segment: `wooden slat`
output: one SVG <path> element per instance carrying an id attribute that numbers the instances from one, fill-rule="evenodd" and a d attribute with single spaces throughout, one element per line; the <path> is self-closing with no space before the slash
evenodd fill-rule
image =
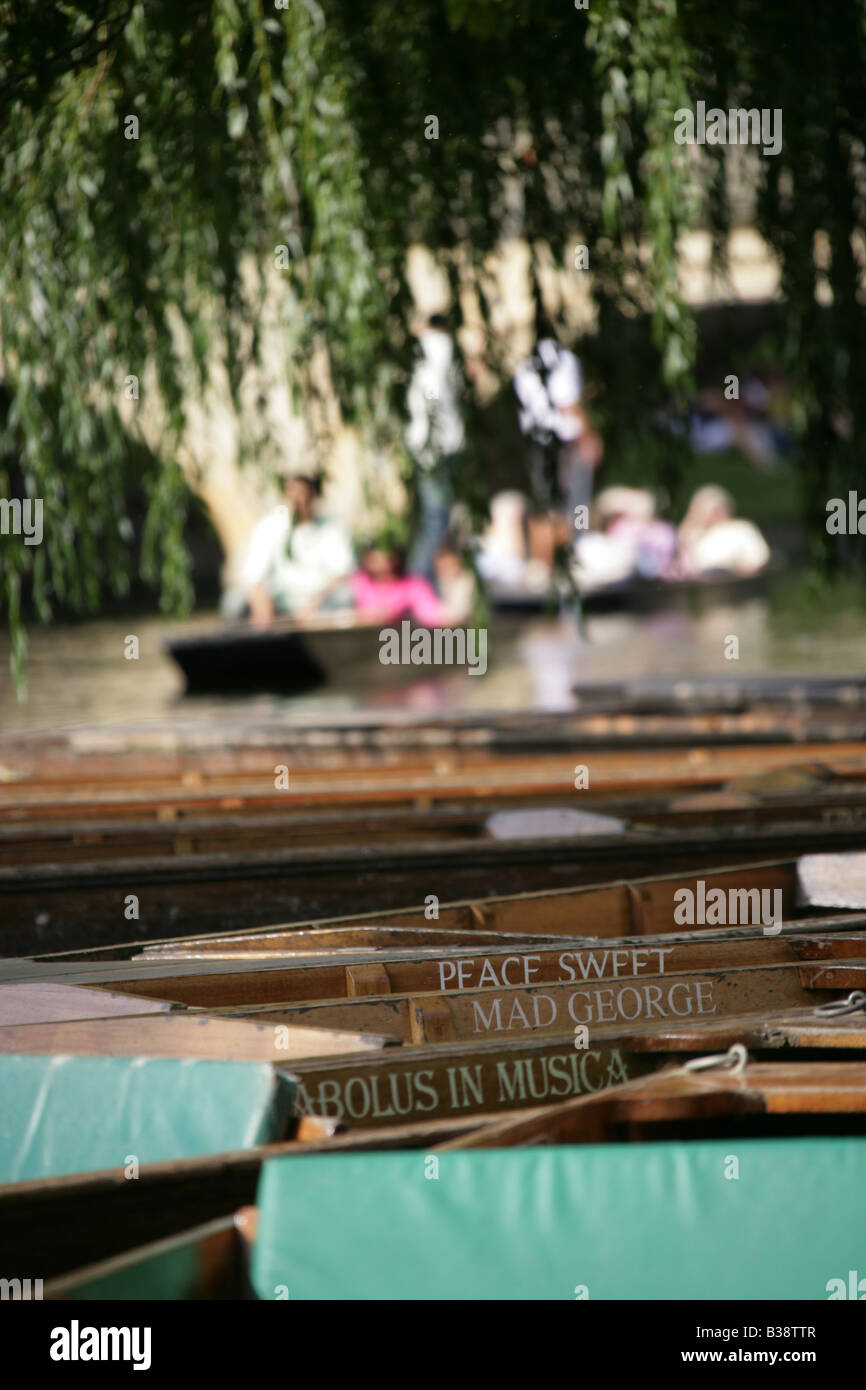
<path id="1" fill-rule="evenodd" d="M 439 1151 L 458 1148 L 501 1147 L 517 1144 L 598 1142 L 613 1138 L 616 1127 L 629 1126 L 635 1138 L 664 1137 L 649 1128 L 676 1122 L 694 1124 L 727 1117 L 790 1116 L 866 1116 L 866 1062 L 749 1062 L 737 1076 L 728 1070 L 689 1072 L 678 1066 L 667 1067 L 613 1089 L 610 1093 L 579 1097 L 555 1106 L 540 1107 L 482 1130 L 444 1143 Z"/>
<path id="2" fill-rule="evenodd" d="M 0 1188 L 0 1222 L 4 1261 L 8 1269 L 30 1270 L 34 1248 L 39 1248 L 41 1277 L 48 1278 L 127 1251 L 146 1242 L 180 1233 L 199 1223 L 226 1216 L 255 1201 L 258 1178 L 262 1162 L 271 1157 L 366 1150 L 373 1148 L 419 1148 L 427 1152 L 436 1144 L 493 1120 L 495 1116 L 466 1115 L 370 1131 L 356 1130 L 315 1143 L 291 1141 L 224 1154 L 145 1165 L 134 1185 L 126 1180 L 121 1169 L 17 1184 Z"/>
<path id="3" fill-rule="evenodd" d="M 111 975 L 112 988 L 142 997 L 153 997 L 204 1008 L 224 1008 L 354 997 L 368 990 L 350 990 L 350 979 L 363 970 L 362 981 L 376 982 L 379 995 L 510 987 L 519 983 L 536 985 L 710 968 L 795 963 L 806 955 L 797 947 L 797 927 L 787 924 L 778 936 L 766 936 L 753 929 L 732 929 L 727 937 L 715 932 L 641 939 L 629 938 L 571 942 L 563 939 L 558 947 L 479 952 L 474 948 L 452 949 L 446 956 L 437 950 L 416 953 L 381 952 L 375 965 L 331 963 L 323 956 L 304 961 L 276 957 L 273 961 L 250 959 L 240 969 L 202 970 L 148 975 L 144 967 L 125 978 Z M 825 925 L 829 934 L 836 925 L 844 938 L 844 919 L 829 919 Z M 866 958 L 866 942 L 861 953 Z"/>
<path id="4" fill-rule="evenodd" d="M 426 1040 L 417 1010 L 436 1018 L 443 1041 L 450 1023 L 455 1039 L 524 1034 L 574 1035 L 575 1026 L 584 1024 L 591 1030 L 602 1024 L 636 1024 L 694 1016 L 718 1018 L 762 1011 L 770 1014 L 827 998 L 834 986 L 818 983 L 811 970 L 826 971 L 824 966 L 778 965 L 762 967 L 740 966 L 729 969 L 610 977 L 608 981 L 576 980 L 568 984 L 460 991 L 449 994 L 415 994 L 268 1005 L 231 1011 L 231 1016 L 293 1026 L 365 1031 L 407 1042 Z"/>
<path id="5" fill-rule="evenodd" d="M 45 1285 L 43 1296 L 45 1300 L 68 1300 L 88 1296 L 90 1286 L 100 1283 L 119 1297 L 123 1296 L 115 1287 L 112 1291 L 112 1281 L 128 1280 L 149 1266 L 159 1268 L 160 1261 L 176 1254 L 184 1255 L 184 1264 L 189 1268 L 188 1281 L 182 1294 L 173 1291 L 169 1296 L 190 1299 L 238 1299 L 252 1296 L 248 1280 L 248 1242 L 235 1217 L 224 1217 L 182 1234 L 146 1244 L 109 1259 L 76 1270 L 52 1280 Z"/>
<path id="6" fill-rule="evenodd" d="M 539 891 L 487 896 L 483 901 L 471 900 L 440 902 L 436 930 L 444 932 L 463 932 L 474 942 L 483 922 L 485 931 L 508 933 L 512 940 L 536 935 L 625 937 L 634 931 L 633 893 L 641 896 L 641 931 L 649 935 L 677 929 L 672 922 L 673 893 L 684 887 L 694 892 L 699 878 L 705 880 L 706 890 L 740 888 L 781 892 L 784 917 L 790 917 L 795 906 L 796 860 L 775 861 L 707 867 L 696 872 L 670 872 L 588 887 L 561 887 Z M 147 943 L 137 941 L 106 948 L 90 948 L 60 953 L 64 959 L 86 961 L 113 960 L 135 955 L 167 957 L 178 947 L 185 956 L 191 949 L 220 952 L 224 946 L 246 945 L 255 950 L 258 942 L 267 950 L 285 943 L 292 950 L 300 940 L 321 940 L 322 944 L 336 944 L 340 937 L 317 934 L 374 929 L 428 930 L 430 926 L 424 904 L 406 909 L 378 910 L 292 926 L 250 927 L 238 932 L 189 935 Z"/>
<path id="7" fill-rule="evenodd" d="M 131 997 L 126 992 L 113 993 L 100 989 L 91 989 L 58 983 L 0 983 L 0 1026 L 35 1024 L 74 1020 L 119 1017 L 126 1015 L 157 1014 L 164 1013 L 172 1007 L 170 1003 L 157 1000 L 146 1002 Z"/>
<path id="8" fill-rule="evenodd" d="M 276 1025 L 242 1019 L 213 1018 L 203 1015 L 160 1014 L 131 1017 L 0 1027 L 0 1054 L 59 1054 L 92 1056 L 194 1058 L 285 1063 L 288 1059 L 368 1053 L 382 1049 L 387 1039 L 348 1032 L 291 1025 L 279 1030 Z"/>

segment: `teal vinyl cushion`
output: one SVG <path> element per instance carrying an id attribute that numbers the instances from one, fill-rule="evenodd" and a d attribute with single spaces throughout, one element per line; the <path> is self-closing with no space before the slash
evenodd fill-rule
<path id="1" fill-rule="evenodd" d="M 641 1143 L 455 1152 L 438 1155 L 438 1177 L 433 1177 L 434 1157 L 418 1152 L 318 1155 L 269 1160 L 263 1168 L 259 1190 L 260 1221 L 252 1274 L 258 1298 L 321 1299 L 827 1299 L 827 1282 L 859 1268 L 866 1276 L 866 1139 L 845 1137 Z"/>
<path id="2" fill-rule="evenodd" d="M 288 1122 L 293 1085 L 267 1064 L 202 1060 L 133 1059 L 12 1055 L 0 1057 L 0 1184 L 108 1169 L 123 1169 L 134 1155 L 140 1165 L 251 1147 L 282 1138 Z"/>

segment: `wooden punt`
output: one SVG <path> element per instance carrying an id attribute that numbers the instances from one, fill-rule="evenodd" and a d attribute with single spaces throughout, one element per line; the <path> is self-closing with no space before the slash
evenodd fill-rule
<path id="1" fill-rule="evenodd" d="M 677 895 L 686 889 L 697 897 L 703 882 L 705 895 L 720 889 L 729 898 L 731 891 L 768 894 L 767 902 L 780 902 L 783 922 L 793 925 L 797 911 L 798 869 L 797 860 L 775 860 L 613 881 L 596 887 L 572 887 L 439 903 L 436 931 L 466 935 L 467 944 L 483 943 L 479 933 L 508 933 L 508 945 L 516 947 L 521 939 L 538 947 L 545 938 L 604 938 L 659 935 L 683 931 L 673 920 Z M 362 931 L 365 949 L 381 930 L 383 947 L 387 947 L 389 930 L 428 930 L 428 904 L 411 908 L 387 910 L 271 928 L 251 927 L 236 932 L 178 937 L 149 943 L 126 942 L 112 947 L 94 947 L 55 953 L 32 964 L 25 960 L 0 960 L 0 979 L 64 979 L 69 983 L 98 983 L 146 977 L 149 967 L 155 976 L 171 976 L 170 962 L 178 962 L 177 977 L 204 974 L 208 960 L 228 975 L 230 962 L 251 959 L 241 970 L 255 969 L 255 954 L 274 956 L 274 967 L 300 944 L 305 951 L 353 945 Z M 853 911 L 821 919 L 852 927 L 857 926 Z M 179 995 L 178 1002 L 206 1003 L 206 999 Z M 720 928 L 709 926 L 698 930 L 711 935 Z"/>
<path id="2" fill-rule="evenodd" d="M 604 1143 L 623 1137 L 638 1140 L 708 1131 L 713 1121 L 729 1135 L 762 1133 L 789 1134 L 804 1130 L 820 1117 L 832 1117 L 833 1131 L 866 1133 L 866 1061 L 834 1061 L 797 1061 L 749 1062 L 742 1070 L 724 1069 L 691 1070 L 675 1064 L 617 1087 L 610 1094 L 576 1098 L 561 1105 L 545 1106 L 487 1127 L 482 1131 L 447 1141 L 441 1148 L 506 1147 L 516 1144 L 547 1144 Z M 770 1122 L 760 1127 L 754 1123 L 756 1118 Z"/>
<path id="3" fill-rule="evenodd" d="M 543 938 L 516 941 L 507 951 L 469 946 L 374 952 L 373 957 L 345 952 L 336 960 L 333 952 L 295 956 L 276 953 L 274 957 L 253 952 L 241 957 L 198 954 L 150 958 L 110 964 L 110 986 L 119 994 L 206 1009 L 245 1008 L 360 997 L 439 992 L 447 994 L 524 985 L 563 984 L 646 973 L 783 964 L 814 959 L 845 959 L 851 956 L 848 934 L 851 923 L 862 928 L 863 916 L 810 918 L 800 923 L 780 924 L 779 935 L 767 936 L 759 926 L 624 938 L 560 938 L 555 947 Z M 866 938 L 854 936 L 854 954 L 866 956 Z"/>
<path id="4" fill-rule="evenodd" d="M 0 1262 L 5 1269 L 25 1271 L 30 1268 L 34 1248 L 38 1246 L 40 1278 L 48 1279 L 124 1253 L 151 1242 L 176 1236 L 198 1225 L 227 1217 L 254 1202 L 261 1165 L 269 1158 L 399 1148 L 424 1150 L 495 1118 L 472 1115 L 400 1126 L 387 1130 L 346 1132 L 318 1141 L 290 1140 L 207 1155 L 144 1164 L 135 1183 L 128 1181 L 120 1168 L 47 1178 L 0 1186 Z"/>
<path id="5" fill-rule="evenodd" d="M 496 1123 L 496 1114 L 473 1105 L 479 1057 L 486 1072 L 500 1064 L 506 1092 L 506 1104 L 520 1103 L 521 1073 L 524 1105 L 532 1103 L 533 1070 L 525 1067 L 526 1058 L 551 1060 L 554 1084 L 572 1063 L 563 1056 L 558 1068 L 556 1055 L 540 1039 L 533 1047 L 484 1044 L 465 1060 L 474 1065 L 469 1077 L 460 1071 L 460 1049 L 453 1046 L 398 1049 L 400 1059 L 428 1064 L 417 1089 L 424 1108 L 407 1123 L 395 1124 L 396 1116 L 377 1117 L 374 1129 L 362 1128 L 312 1144 L 290 1142 L 244 1152 L 145 1165 L 133 1191 L 120 1171 L 42 1180 L 0 1190 L 0 1250 L 8 1267 L 20 1267 L 38 1232 L 52 1232 L 43 1267 L 48 1276 L 142 1243 L 226 1213 L 254 1199 L 256 1178 L 263 1160 L 274 1154 L 349 1154 L 371 1148 L 421 1149 L 428 1154 L 450 1139 Z M 604 1066 L 616 1076 L 639 1074 L 665 1061 L 672 1045 L 664 1043 L 661 1051 L 616 1056 L 614 1047 L 595 1048 L 583 1067 L 576 1065 L 578 1093 L 591 1094 L 590 1088 L 605 1082 Z M 305 1070 L 311 1090 L 328 1079 L 323 1061 L 317 1071 Z M 444 1102 L 430 1114 L 428 1089 L 441 1085 Z M 460 1104 L 448 1114 L 448 1095 L 452 1076 Z M 688 1050 L 706 1050 L 716 1042 L 705 1037 L 702 1046 L 690 1039 Z M 331 1086 L 324 1091 L 332 1113 L 334 1092 Z M 329 1076 L 332 1083 L 345 1074 L 338 1066 Z M 356 1110 L 360 1092 L 356 1085 L 351 1098 Z M 349 1062 L 348 1078 L 359 1073 Z M 371 1073 L 363 1073 L 369 1088 Z"/>
<path id="6" fill-rule="evenodd" d="M 288 1075 L 294 1084 L 293 1101 L 296 1115 L 321 1115 L 335 1119 L 348 1128 L 372 1129 L 406 1120 L 450 1119 L 472 1114 L 483 1115 L 526 1106 L 553 1093 L 562 1099 L 619 1083 L 662 1065 L 666 1056 L 649 1052 L 624 1054 L 620 1047 L 606 1044 L 579 1054 L 569 1037 L 535 1036 L 516 1041 L 490 1041 L 395 1048 L 386 1065 L 370 1065 L 370 1059 L 315 1059 L 291 1065 Z"/>
<path id="7" fill-rule="evenodd" d="M 485 794 L 473 799 L 443 799 L 428 807 L 386 805 L 363 808 L 298 807 L 294 800 L 264 814 L 216 814 L 187 818 L 180 823 L 140 820 L 0 823 L 0 866 L 15 866 L 178 858 L 227 852 L 257 852 L 356 844 L 389 846 L 488 839 L 502 820 L 502 811 L 521 812 L 527 834 L 537 834 L 542 817 L 559 811 L 564 833 L 579 833 L 593 824 L 585 814 L 608 816 L 636 830 L 735 826 L 760 828 L 763 824 L 818 823 L 828 826 L 866 827 L 866 784 L 856 781 L 804 777 L 802 789 L 751 791 L 748 786 L 707 793 L 624 796 L 583 791 L 577 801 L 573 792 L 498 797 L 495 814 Z"/>
<path id="8" fill-rule="evenodd" d="M 44 865 L 0 869 L 0 910 L 4 916 L 0 948 L 7 956 L 118 942 L 128 938 L 130 927 L 124 912 L 130 892 L 139 900 L 135 934 L 143 941 L 180 922 L 202 931 L 234 931 L 254 921 L 261 926 L 308 919 L 311 911 L 322 917 L 365 907 L 397 907 L 420 900 L 445 881 L 450 893 L 481 897 L 513 891 L 599 884 L 614 878 L 643 877 L 661 865 L 679 873 L 808 852 L 837 852 L 862 848 L 863 832 L 859 827 L 812 824 L 767 824 L 760 826 L 637 831 L 587 837 L 435 843 L 390 849 L 363 846 L 268 853 L 212 855 L 74 865 Z"/>
<path id="9" fill-rule="evenodd" d="M 381 664 L 382 628 L 400 627 L 400 621 L 384 624 L 350 611 L 317 614 L 311 618 L 277 618 L 264 630 L 247 623 L 224 623 L 202 631 L 178 634 L 165 643 L 165 650 L 175 660 L 185 677 L 187 693 L 254 691 L 296 693 L 316 688 L 351 664 L 354 682 L 364 687 L 388 687 L 424 679 L 424 668 L 403 664 Z M 522 625 L 509 614 L 495 615 L 487 629 L 491 664 L 507 653 Z M 432 630 L 412 621 L 412 636 Z"/>
<path id="10" fill-rule="evenodd" d="M 866 680 L 862 676 L 838 677 L 751 675 L 733 677 L 689 676 L 680 677 L 638 677 L 619 682 L 582 683 L 574 688 L 582 709 L 622 710 L 658 713 L 670 710 L 741 710 L 780 704 L 851 708 L 866 707 Z"/>
<path id="11" fill-rule="evenodd" d="M 469 989 L 459 991 L 384 995 L 288 1004 L 280 1003 L 233 1009 L 231 1018 L 283 1026 L 368 1033 L 410 1043 L 465 1041 L 489 1037 L 554 1034 L 574 1038 L 577 1026 L 585 1025 L 590 1039 L 600 1024 L 636 1025 L 694 1016 L 728 1018 L 760 1012 L 767 1015 L 832 997 L 833 991 L 850 988 L 851 971 L 843 968 L 841 985 L 833 983 L 840 967 L 808 963 L 688 968 L 651 974 L 656 963 L 649 959 L 646 973 L 630 974 L 627 962 L 622 973 L 600 980 L 576 975 L 570 983 Z"/>
<path id="12" fill-rule="evenodd" d="M 557 796 L 573 790 L 575 763 L 590 766 L 592 796 L 657 791 L 668 794 L 763 777 L 788 776 L 797 770 L 815 786 L 829 776 L 860 782 L 866 773 L 865 729 L 859 728 L 847 740 L 838 726 L 827 730 L 829 743 L 807 737 L 808 730 L 792 728 L 788 742 L 768 742 L 757 726 L 749 738 L 734 727 L 711 738 L 690 726 L 676 739 L 645 723 L 663 716 L 585 715 L 582 728 L 566 717 L 552 731 L 549 744 L 529 751 L 520 746 L 492 750 L 482 739 L 451 747 L 447 740 L 406 750 L 399 744 L 365 748 L 362 733 L 344 746 L 326 730 L 320 731 L 322 741 L 305 744 L 294 724 L 268 745 L 216 751 L 210 747 L 181 753 L 120 751 L 97 758 L 63 748 L 53 761 L 42 748 L 0 740 L 0 822 L 155 820 L 163 824 L 186 817 L 283 813 L 288 806 L 410 806 L 420 800 L 423 808 L 449 799 Z M 275 768 L 289 768 L 289 787 L 275 787 Z"/>

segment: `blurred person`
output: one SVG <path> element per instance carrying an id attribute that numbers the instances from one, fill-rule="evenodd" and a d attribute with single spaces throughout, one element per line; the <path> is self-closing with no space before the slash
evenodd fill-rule
<path id="1" fill-rule="evenodd" d="M 479 572 L 484 580 L 509 586 L 519 585 L 522 581 L 527 559 L 527 501 L 523 494 L 515 490 L 505 490 L 494 495 L 489 503 L 490 520 L 480 538 L 477 563 Z"/>
<path id="2" fill-rule="evenodd" d="M 475 576 L 451 542 L 446 542 L 437 552 L 435 559 L 435 578 L 441 602 L 446 615 L 445 620 L 450 625 L 462 625 L 470 621 L 478 596 L 478 587 Z"/>
<path id="3" fill-rule="evenodd" d="M 266 627 L 276 615 L 297 615 L 313 608 L 335 589 L 336 583 L 347 578 L 353 568 L 354 558 L 349 540 L 337 524 L 318 515 L 316 505 L 322 483 L 318 476 L 298 474 L 284 476 L 284 502 L 262 519 L 253 530 L 240 577 L 240 588 L 225 595 L 222 612 L 229 617 L 250 616 L 255 626 Z"/>
<path id="4" fill-rule="evenodd" d="M 723 488 L 713 485 L 707 485 L 697 490 L 693 496 L 678 532 L 678 562 L 682 574 L 687 577 L 722 571 L 744 577 L 755 574 L 767 565 L 771 557 L 770 549 L 757 526 L 747 520 L 735 518 L 732 498 Z"/>
<path id="5" fill-rule="evenodd" d="M 419 352 L 410 380 L 407 396 L 408 423 L 404 438 L 413 465 L 419 508 L 418 529 L 410 554 L 410 569 L 431 581 L 434 576 L 434 558 L 447 533 L 454 499 L 453 476 L 465 439 L 461 405 L 462 381 L 453 339 L 443 315 L 435 313 L 418 335 Z"/>
<path id="6" fill-rule="evenodd" d="M 588 505 L 592 495 L 594 471 L 601 462 L 603 447 L 600 436 L 591 427 L 581 403 L 583 391 L 582 373 L 578 358 L 558 341 L 551 321 L 542 315 L 538 321 L 536 344 L 531 357 L 520 364 L 514 374 L 513 385 L 520 406 L 518 418 L 521 432 L 530 439 L 530 481 L 536 502 L 545 510 L 556 510 L 562 507 L 573 520 L 577 505 Z"/>
<path id="7" fill-rule="evenodd" d="M 633 549 L 635 574 L 646 579 L 668 579 L 676 577 L 677 531 L 673 525 L 655 516 L 656 505 L 654 497 L 648 490 L 623 487 L 610 487 L 599 494 L 596 504 L 596 512 L 602 531 L 613 539 L 627 542 Z"/>
<path id="8" fill-rule="evenodd" d="M 448 624 L 448 610 L 424 576 L 406 573 L 404 552 L 398 548 L 374 544 L 366 547 L 362 555 L 360 567 L 352 574 L 350 581 L 356 612 L 383 623 L 391 623 L 402 617 L 410 617 L 422 625 L 433 627 Z"/>
<path id="9" fill-rule="evenodd" d="M 720 387 L 708 387 L 701 390 L 691 414 L 690 438 L 696 453 L 708 453 L 736 449 L 758 467 L 770 469 L 779 455 L 790 451 L 792 441 L 790 432 L 786 425 L 786 382 L 781 372 L 769 370 L 762 374 L 755 373 L 745 376 L 736 397 L 729 397 Z"/>
<path id="10" fill-rule="evenodd" d="M 625 583 L 636 575 L 637 551 L 632 539 L 624 536 L 612 536 L 601 530 L 588 530 L 578 534 L 574 544 L 571 574 L 579 594 L 586 594 L 601 589 Z"/>
<path id="11" fill-rule="evenodd" d="M 527 589 L 533 592 L 544 591 L 552 580 L 554 539 L 553 530 L 547 518 L 529 518 L 527 498 L 517 490 L 506 490 L 494 495 L 490 502 L 490 522 L 480 537 L 477 562 L 479 574 L 487 581 L 502 588 Z"/>

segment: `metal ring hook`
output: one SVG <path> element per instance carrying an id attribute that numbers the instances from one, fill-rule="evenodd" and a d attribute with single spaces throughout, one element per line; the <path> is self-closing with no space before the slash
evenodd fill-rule
<path id="1" fill-rule="evenodd" d="M 818 1016 L 827 1017 L 847 1015 L 863 1010 L 866 1006 L 866 991 L 854 990 L 846 998 L 832 1001 L 815 1007 L 814 1014 Z"/>
<path id="2" fill-rule="evenodd" d="M 748 1061 L 748 1053 L 746 1047 L 739 1042 L 731 1046 L 727 1053 L 691 1059 L 682 1065 L 684 1071 L 696 1071 L 708 1069 L 730 1069 L 734 1075 L 740 1074 L 744 1069 Z"/>

